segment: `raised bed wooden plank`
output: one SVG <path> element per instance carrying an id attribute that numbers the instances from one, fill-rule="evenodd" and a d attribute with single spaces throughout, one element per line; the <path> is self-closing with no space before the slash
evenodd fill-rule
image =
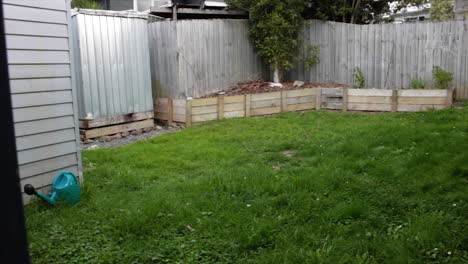
<path id="1" fill-rule="evenodd" d="M 192 105 L 193 107 L 200 106 L 217 105 L 218 99 L 215 97 L 211 97 L 213 98 L 194 99 L 192 101 Z"/>
<path id="2" fill-rule="evenodd" d="M 391 96 L 348 96 L 348 103 L 367 103 L 376 104 L 391 103 L 392 99 Z"/>
<path id="3" fill-rule="evenodd" d="M 226 112 L 225 110 L 224 115 L 224 117 L 227 118 L 231 118 L 244 117 L 245 115 L 245 110 L 240 110 L 242 111 L 230 111 Z"/>
<path id="4" fill-rule="evenodd" d="M 356 103 L 349 103 L 348 106 L 348 110 L 363 111 L 391 111 L 391 104 L 376 104 Z"/>
<path id="5" fill-rule="evenodd" d="M 310 109 L 314 109 L 316 105 L 315 102 L 311 102 L 313 103 L 306 103 L 296 104 L 288 105 L 287 107 L 287 111 L 297 111 Z"/>
<path id="6" fill-rule="evenodd" d="M 217 120 L 218 118 L 218 114 L 216 113 L 207 113 L 209 114 L 205 114 L 193 115 L 192 118 L 192 122 L 204 122 L 208 121 Z"/>
<path id="7" fill-rule="evenodd" d="M 252 102 L 258 101 L 267 100 L 281 99 L 281 92 L 273 92 L 269 93 L 253 94 L 252 93 L 251 98 Z"/>
<path id="8" fill-rule="evenodd" d="M 173 99 L 173 104 L 174 108 L 180 107 L 185 108 L 186 104 L 186 100 L 184 99 Z"/>
<path id="9" fill-rule="evenodd" d="M 398 103 L 401 104 L 445 104 L 447 100 L 447 98 L 445 97 L 399 97 L 398 99 Z"/>
<path id="10" fill-rule="evenodd" d="M 281 112 L 281 106 L 279 106 L 275 107 L 261 108 L 251 109 L 251 115 L 254 116 L 265 115 L 279 113 Z"/>
<path id="11" fill-rule="evenodd" d="M 147 112 L 135 113 L 124 115 L 115 116 L 109 117 L 102 117 L 90 120 L 80 120 L 80 128 L 92 128 L 105 126 L 124 123 L 132 122 L 142 120 L 154 118 L 154 111 L 149 111 Z"/>
<path id="12" fill-rule="evenodd" d="M 322 88 L 322 96 L 333 97 L 339 97 L 343 95 L 343 89 L 341 88 Z"/>
<path id="13" fill-rule="evenodd" d="M 305 88 L 307 89 L 297 90 L 283 91 L 286 93 L 286 97 L 294 97 L 311 96 L 315 96 L 316 94 L 317 89 L 315 88 Z"/>
<path id="14" fill-rule="evenodd" d="M 155 124 L 154 123 L 153 119 L 149 119 L 147 120 L 139 121 L 123 124 L 104 127 L 90 129 L 86 130 L 82 130 L 80 131 L 81 133 L 86 139 L 99 137 L 101 136 L 110 135 L 142 128 L 151 127 Z"/>
<path id="15" fill-rule="evenodd" d="M 192 107 L 192 115 L 207 114 L 213 113 L 217 113 L 218 110 L 217 105 L 208 105 L 210 106 L 206 106 Z"/>
<path id="16" fill-rule="evenodd" d="M 398 90 L 398 96 L 401 97 L 446 97 L 447 95 L 447 90 L 435 90 L 420 89 L 416 90 L 412 89 L 407 89 L 409 90 Z"/>
<path id="17" fill-rule="evenodd" d="M 185 114 L 174 114 L 173 117 L 173 121 L 180 122 L 181 122 L 185 123 L 186 121 L 186 119 Z"/>
<path id="18" fill-rule="evenodd" d="M 350 97 L 353 96 L 392 96 L 392 90 L 374 89 L 348 89 L 348 94 Z"/>
<path id="19" fill-rule="evenodd" d="M 432 109 L 443 109 L 447 107 L 444 105 L 435 105 L 437 104 L 431 105 L 424 105 L 406 104 L 399 104 L 397 107 L 397 111 L 400 112 L 413 112 L 426 111 Z"/>
<path id="20" fill-rule="evenodd" d="M 291 97 L 286 99 L 286 104 L 289 105 L 294 104 L 311 103 L 313 102 L 315 105 L 316 99 L 315 95 L 313 96 L 309 96 L 295 97 Z"/>
<path id="21" fill-rule="evenodd" d="M 254 109 L 262 108 L 277 107 L 281 107 L 281 99 L 273 99 L 275 100 L 271 100 L 253 101 L 251 104 L 251 108 Z"/>
<path id="22" fill-rule="evenodd" d="M 245 96 L 244 95 L 240 95 L 238 96 L 226 96 L 224 100 L 225 104 L 236 103 L 244 103 L 245 99 Z"/>
<path id="23" fill-rule="evenodd" d="M 245 106 L 243 101 L 242 103 L 237 103 L 225 104 L 224 106 L 224 110 L 225 112 L 232 111 L 236 111 L 245 110 Z"/>

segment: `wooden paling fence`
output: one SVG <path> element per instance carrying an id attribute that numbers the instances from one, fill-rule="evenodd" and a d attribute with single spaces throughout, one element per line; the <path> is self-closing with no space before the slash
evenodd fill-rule
<path id="1" fill-rule="evenodd" d="M 345 111 L 371 111 L 394 112 L 414 112 L 432 109 L 451 108 L 453 100 L 453 90 L 392 90 L 370 89 L 330 88 L 308 88 L 304 89 L 232 96 L 224 96 L 196 99 L 180 99 L 160 98 L 156 99 L 155 110 L 155 119 L 166 120 L 170 123 L 174 121 L 184 123 L 188 126 L 199 123 L 227 118 L 262 116 L 276 113 L 309 110 L 332 109 Z"/>

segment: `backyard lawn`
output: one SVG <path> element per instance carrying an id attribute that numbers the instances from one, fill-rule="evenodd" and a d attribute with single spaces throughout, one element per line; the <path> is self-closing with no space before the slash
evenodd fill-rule
<path id="1" fill-rule="evenodd" d="M 419 113 L 347 114 L 319 111 L 300 113 L 286 113 L 265 117 L 215 121 L 124 147 L 83 152 L 85 182 L 81 204 L 75 207 L 63 205 L 54 207 L 38 202 L 25 208 L 33 263 L 303 263 L 468 263 L 468 108 Z"/>

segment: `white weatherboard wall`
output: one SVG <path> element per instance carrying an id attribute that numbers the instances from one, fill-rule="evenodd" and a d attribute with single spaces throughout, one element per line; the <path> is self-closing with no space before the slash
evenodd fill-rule
<path id="1" fill-rule="evenodd" d="M 72 60 L 70 40 L 70 4 L 68 0 L 4 0 L 3 4 L 12 101 L 17 143 L 19 170 L 21 181 L 21 189 L 26 184 L 32 184 L 42 192 L 48 191 L 55 175 L 61 171 L 67 170 L 81 176 L 81 160 L 79 148 L 79 135 L 77 117 L 77 108 L 72 66 Z M 24 203 L 29 202 L 31 196 L 23 195 Z"/>

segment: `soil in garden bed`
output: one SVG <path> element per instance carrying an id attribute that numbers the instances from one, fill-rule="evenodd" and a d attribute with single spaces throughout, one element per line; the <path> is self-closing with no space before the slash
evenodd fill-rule
<path id="1" fill-rule="evenodd" d="M 349 87 L 349 85 L 340 84 L 332 83 L 306 83 L 299 87 L 293 85 L 293 82 L 282 82 L 283 87 L 271 86 L 271 82 L 268 82 L 260 78 L 259 80 L 240 82 L 235 86 L 223 91 L 225 96 L 240 95 L 259 93 L 264 93 L 280 91 L 302 89 L 306 88 L 323 87 L 333 87 L 331 88 L 340 87 Z M 220 95 L 220 91 L 216 93 L 210 94 L 203 97 L 204 98 L 212 97 L 216 97 Z"/>

